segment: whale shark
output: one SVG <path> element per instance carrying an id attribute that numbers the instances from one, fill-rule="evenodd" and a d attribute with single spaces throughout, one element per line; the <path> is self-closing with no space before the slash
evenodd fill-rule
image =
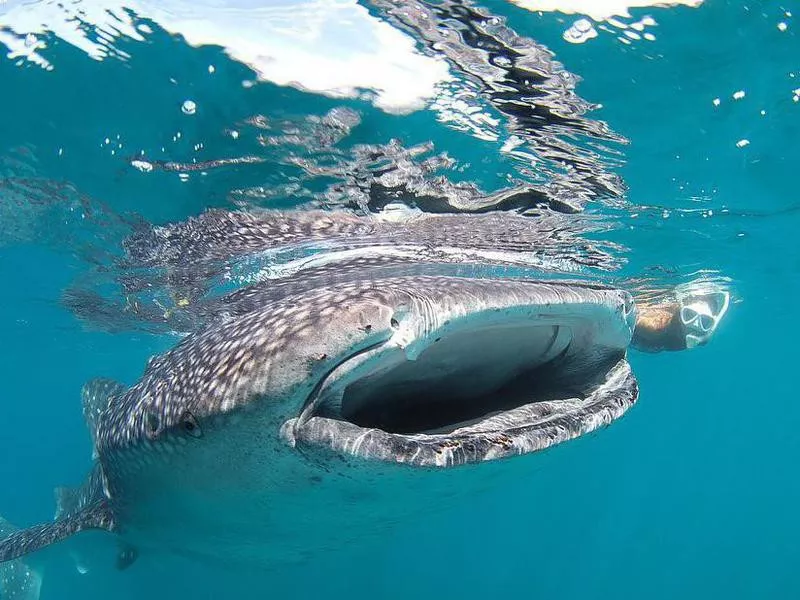
<path id="1" fill-rule="evenodd" d="M 621 417 L 638 399 L 638 385 L 626 357 L 636 319 L 635 303 L 628 291 L 590 282 L 421 275 L 370 277 L 277 295 L 250 293 L 247 298 L 262 298 L 185 336 L 175 347 L 151 359 L 139 380 L 129 387 L 105 378 L 92 381 L 83 389 L 84 412 L 93 443 L 93 467 L 81 488 L 59 491 L 60 507 L 55 520 L 24 529 L 4 528 L 0 549 L 0 587 L 12 598 L 38 598 L 42 575 L 34 566 L 42 550 L 90 535 L 107 541 L 117 568 L 128 568 L 140 555 L 166 553 L 222 563 L 261 566 L 319 549 L 329 549 L 377 532 L 454 494 L 469 494 L 477 479 L 470 471 L 499 459 L 534 453 L 602 428 Z"/>

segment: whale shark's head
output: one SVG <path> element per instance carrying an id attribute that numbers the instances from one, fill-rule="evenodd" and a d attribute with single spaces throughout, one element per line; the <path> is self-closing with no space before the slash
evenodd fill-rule
<path id="1" fill-rule="evenodd" d="M 626 291 L 578 283 L 423 276 L 350 283 L 293 296 L 215 325 L 188 338 L 171 351 L 153 360 L 142 379 L 108 407 L 100 420 L 96 445 L 109 477 L 118 463 L 126 470 L 147 470 L 148 465 L 229 445 L 238 428 L 250 435 L 248 423 L 258 423 L 260 447 L 282 444 L 286 449 L 323 448 L 342 455 L 422 467 L 448 467 L 536 451 L 596 429 L 622 415 L 636 399 L 636 384 L 625 359 L 634 321 L 633 301 Z"/>
<path id="2" fill-rule="evenodd" d="M 588 432 L 619 417 L 636 399 L 636 383 L 624 358 L 633 325 L 633 303 L 628 293 L 603 288 L 545 283 L 424 278 L 407 287 L 400 283 L 394 294 L 385 295 L 385 312 L 389 314 L 390 335 L 385 341 L 347 354 L 318 384 L 305 401 L 301 413 L 284 424 L 280 433 L 291 444 L 325 447 L 342 454 L 421 467 L 449 467 L 533 452 Z"/>

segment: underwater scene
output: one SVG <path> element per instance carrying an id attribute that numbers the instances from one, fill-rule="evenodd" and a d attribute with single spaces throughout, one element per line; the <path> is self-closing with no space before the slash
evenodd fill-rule
<path id="1" fill-rule="evenodd" d="M 0 0 L 0 600 L 223 598 L 697 598 L 790 598 L 799 595 L 800 484 L 794 474 L 800 418 L 793 378 L 800 330 L 789 308 L 800 293 L 800 208 L 794 170 L 800 163 L 800 6 L 735 0 L 193 0 Z"/>

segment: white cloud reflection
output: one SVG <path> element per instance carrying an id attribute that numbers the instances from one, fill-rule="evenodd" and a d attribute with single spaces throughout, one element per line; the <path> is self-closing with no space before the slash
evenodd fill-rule
<path id="1" fill-rule="evenodd" d="M 588 16 L 597 21 L 601 21 L 616 16 L 628 17 L 630 8 L 665 7 L 681 5 L 692 7 L 699 7 L 704 0 L 510 0 L 516 5 L 532 11 L 559 12 L 570 14 L 580 14 Z"/>
<path id="2" fill-rule="evenodd" d="M 450 78 L 446 62 L 417 53 L 411 37 L 371 15 L 353 0 L 276 0 L 266 4 L 257 0 L 227 0 L 223 3 L 210 0 L 132 0 L 123 3 L 106 0 L 43 0 L 36 2 L 12 1 L 0 4 L 0 44 L 6 45 L 10 59 L 32 61 L 46 68 L 57 68 L 53 57 L 43 50 L 42 32 L 50 32 L 99 61 L 116 52 L 113 45 L 121 35 L 142 41 L 149 29 L 136 27 L 129 11 L 154 22 L 169 32 L 182 35 L 192 46 L 219 45 L 232 58 L 250 66 L 263 80 L 338 97 L 355 97 L 362 90 L 371 90 L 375 105 L 389 112 L 405 112 L 421 108 L 436 95 L 438 85 Z"/>

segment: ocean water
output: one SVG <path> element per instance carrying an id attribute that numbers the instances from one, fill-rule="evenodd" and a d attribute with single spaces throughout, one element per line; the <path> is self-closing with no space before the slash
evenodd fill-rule
<path id="1" fill-rule="evenodd" d="M 397 524 L 391 534 L 309 557 L 305 562 L 253 573 L 177 559 L 137 565 L 123 572 L 78 574 L 67 560 L 47 568 L 42 598 L 296 597 L 407 598 L 511 596 L 577 598 L 784 598 L 800 594 L 796 565 L 800 487 L 794 474 L 799 413 L 795 399 L 796 317 L 790 312 L 798 293 L 800 208 L 795 180 L 800 103 L 800 47 L 792 4 L 710 0 L 678 6 L 630 8 L 626 15 L 562 3 L 483 2 L 479 12 L 460 3 L 415 4 L 328 2 L 235 3 L 8 2 L 0 8 L 0 261 L 0 403 L 0 514 L 19 526 L 52 519 L 54 486 L 79 483 L 89 466 L 91 447 L 81 413 L 80 388 L 86 380 L 102 374 L 132 384 L 150 357 L 177 342 L 168 324 L 139 323 L 124 314 L 114 270 L 123 239 L 136 227 L 180 221 L 212 207 L 231 210 L 315 205 L 375 215 L 391 200 L 438 212 L 498 209 L 485 199 L 506 191 L 518 204 L 505 210 L 546 206 L 560 215 L 600 224 L 588 236 L 609 251 L 609 266 L 584 274 L 634 289 L 682 284 L 700 277 L 724 283 L 732 291 L 732 306 L 709 345 L 686 352 L 629 355 L 642 390 L 638 405 L 609 428 L 539 454 L 514 459 L 501 467 L 513 475 L 475 497 L 445 505 L 432 497 L 430 511 Z M 76 289 L 99 294 L 107 304 L 76 305 Z M 509 67 L 527 59 L 531 73 Z"/>

